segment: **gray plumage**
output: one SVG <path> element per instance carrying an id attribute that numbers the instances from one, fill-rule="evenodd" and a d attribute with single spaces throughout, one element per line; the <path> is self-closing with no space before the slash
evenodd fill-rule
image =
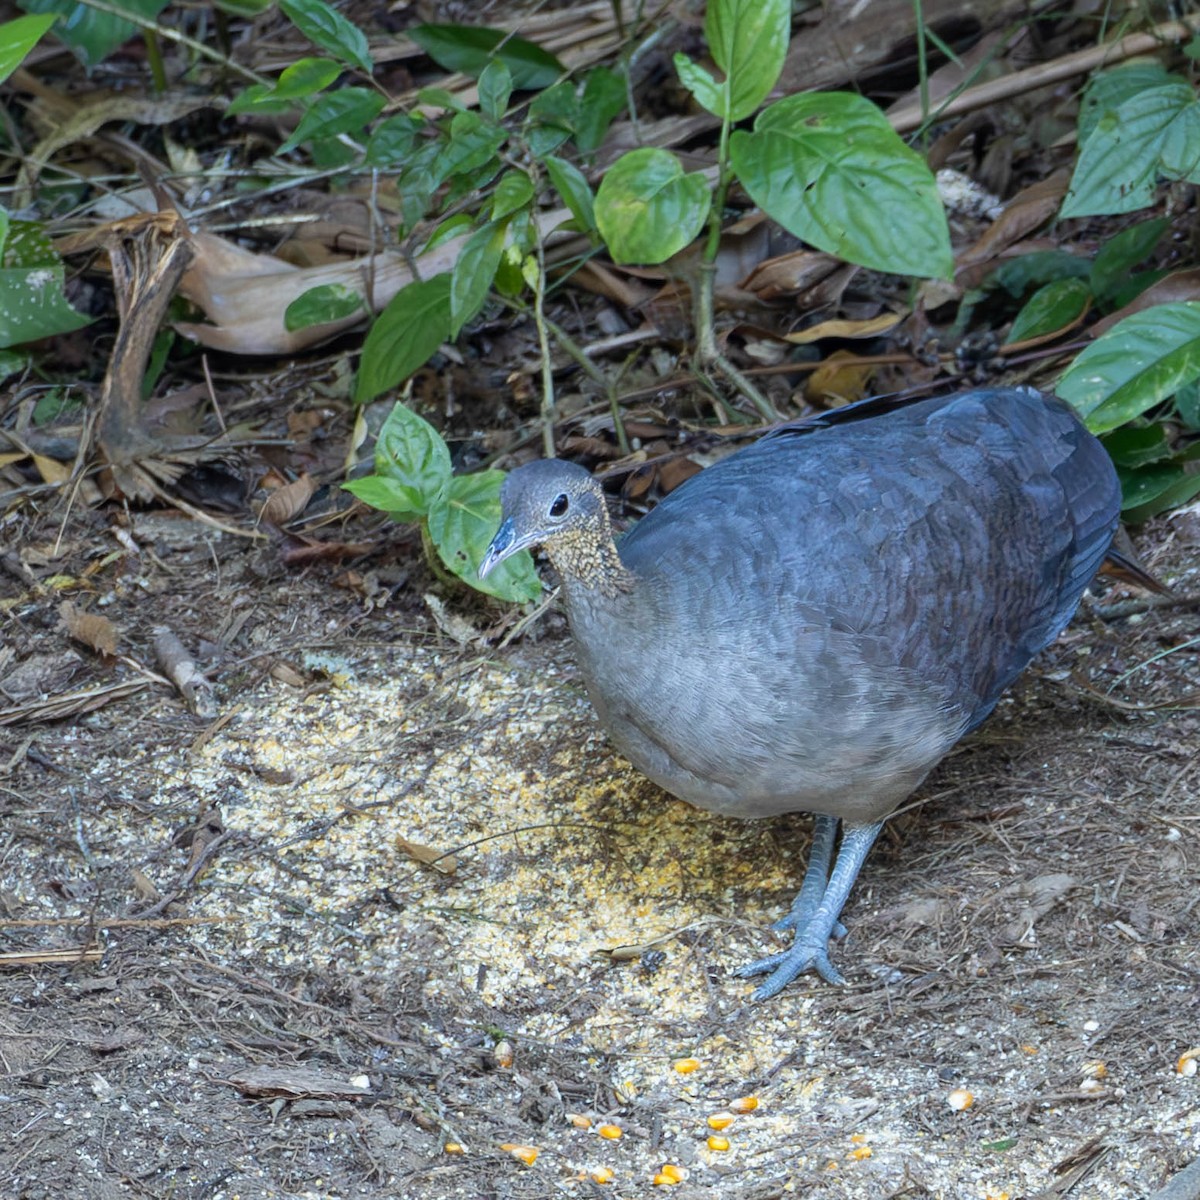
<path id="1" fill-rule="evenodd" d="M 660 786 L 692 804 L 735 817 L 763 817 L 796 810 L 817 813 L 813 852 L 800 896 L 780 927 L 796 929 L 796 945 L 746 968 L 744 974 L 771 973 L 756 995 L 770 996 L 806 968 L 840 981 L 827 955 L 850 886 L 883 822 L 957 741 L 991 712 L 1005 688 L 1066 625 L 1107 550 L 1117 523 L 1120 496 L 1115 472 L 1104 450 L 1063 403 L 1028 389 L 995 389 L 889 407 L 873 401 L 813 422 L 787 426 L 688 480 L 614 544 L 602 491 L 583 468 L 553 459 L 514 470 L 502 488 L 503 521 L 479 573 L 520 548 L 542 544 L 562 578 L 565 603 L 591 701 L 620 751 Z M 843 846 L 832 854 L 840 821 Z"/>

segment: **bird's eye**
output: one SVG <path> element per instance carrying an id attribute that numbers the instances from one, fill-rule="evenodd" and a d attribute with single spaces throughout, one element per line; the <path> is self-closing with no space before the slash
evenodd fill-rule
<path id="1" fill-rule="evenodd" d="M 561 517 L 567 512 L 569 505 L 569 501 L 566 494 L 559 494 L 552 503 L 550 507 L 549 512 L 552 517 Z"/>

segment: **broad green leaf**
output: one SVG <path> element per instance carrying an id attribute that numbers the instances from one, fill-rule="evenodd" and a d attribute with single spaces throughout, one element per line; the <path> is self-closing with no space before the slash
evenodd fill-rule
<path id="1" fill-rule="evenodd" d="M 457 337 L 463 326 L 477 315 L 483 306 L 496 274 L 504 247 L 505 227 L 501 224 L 489 223 L 478 230 L 469 238 L 459 255 L 453 270 L 450 297 L 450 337 Z"/>
<path id="2" fill-rule="evenodd" d="M 281 99 L 305 98 L 320 92 L 333 83 L 342 72 L 343 68 L 340 64 L 329 59 L 310 57 L 301 59 L 284 69 L 275 85 L 272 94 Z"/>
<path id="3" fill-rule="evenodd" d="M 731 159 L 739 179 L 758 205 L 791 233 L 822 250 L 871 269 L 921 277 L 950 277 L 953 267 L 947 223 L 933 176 L 922 159 L 902 142 L 880 110 L 868 100 L 850 93 L 799 94 L 770 106 L 758 115 L 753 132 L 734 131 L 730 143 Z"/>
<path id="4" fill-rule="evenodd" d="M 11 221 L 7 226 L 7 235 L 0 229 L 3 247 L 0 251 L 0 349 L 72 331 L 88 324 L 90 319 L 75 311 L 67 301 L 64 291 L 65 272 L 59 256 L 37 222 Z"/>
<path id="5" fill-rule="evenodd" d="M 1162 156 L 1165 148 L 1170 144 L 1177 166 L 1188 157 L 1185 152 L 1188 139 L 1196 136 L 1195 98 L 1190 84 L 1169 83 L 1135 94 L 1116 110 L 1103 114 L 1082 146 L 1061 211 L 1063 218 L 1134 212 L 1151 204 L 1158 175 L 1164 171 Z M 1180 127 L 1172 133 L 1172 125 L 1178 122 Z"/>
<path id="6" fill-rule="evenodd" d="M 1200 380 L 1181 386 L 1174 398 L 1176 411 L 1183 424 L 1191 431 L 1200 431 Z"/>
<path id="7" fill-rule="evenodd" d="M 530 203 L 534 194 L 533 184 L 528 174 L 522 170 L 510 170 L 499 181 L 493 196 L 491 217 L 493 221 L 500 220 Z"/>
<path id="8" fill-rule="evenodd" d="M 401 521 L 419 520 L 424 514 L 424 510 L 413 506 L 424 503 L 416 490 L 393 479 L 375 474 L 349 481 L 341 486 L 369 506 L 388 513 L 395 519 Z"/>
<path id="9" fill-rule="evenodd" d="M 288 305 L 285 311 L 285 326 L 288 331 L 294 331 L 323 323 L 340 321 L 362 311 L 364 307 L 363 297 L 355 290 L 343 284 L 323 284 L 309 289 Z"/>
<path id="10" fill-rule="evenodd" d="M 1006 344 L 1016 343 L 1056 332 L 1071 324 L 1086 310 L 1090 299 L 1090 289 L 1083 279 L 1062 279 L 1045 285 L 1034 294 L 1016 317 L 1006 340 Z"/>
<path id="11" fill-rule="evenodd" d="M 0 382 L 23 370 L 29 361 L 29 354 L 13 350 L 0 350 Z"/>
<path id="12" fill-rule="evenodd" d="M 498 471 L 488 471 L 470 475 L 452 477 L 428 515 L 429 530 L 442 561 L 453 573 L 478 590 L 511 602 L 524 602 L 536 599 L 542 590 L 529 553 L 521 552 L 502 562 L 482 581 L 477 574 L 478 564 L 501 521 L 500 489 L 505 473 Z"/>
<path id="13" fill-rule="evenodd" d="M 458 212 L 438 223 L 422 249 L 422 254 L 426 254 L 449 241 L 471 231 L 475 226 L 475 220 L 470 212 Z"/>
<path id="14" fill-rule="evenodd" d="M 1076 143 L 1081 146 L 1087 142 L 1100 119 L 1107 113 L 1114 112 L 1128 99 L 1143 92 L 1170 82 L 1183 82 L 1180 77 L 1169 74 L 1157 60 L 1141 59 L 1102 72 L 1093 77 L 1086 88 L 1081 103 Z"/>
<path id="15" fill-rule="evenodd" d="M 440 67 L 478 78 L 490 62 L 498 60 L 504 63 L 511 73 L 512 85 L 516 90 L 534 90 L 548 87 L 564 74 L 566 69 L 556 57 L 530 41 L 493 28 L 447 24 L 423 24 L 407 29 L 407 35 L 423 49 Z"/>
<path id="16" fill-rule="evenodd" d="M 722 109 L 709 109 L 718 116 L 735 122 L 744 119 L 758 109 L 778 80 L 788 47 L 792 6 L 790 0 L 709 0 L 706 12 L 705 33 L 713 59 L 726 76 Z"/>
<path id="17" fill-rule="evenodd" d="M 656 264 L 664 261 L 688 245 L 702 228 L 712 202 L 708 184 L 702 173 L 686 174 L 677 157 L 660 148 L 646 147 L 624 154 L 603 176 L 596 198 L 595 215 L 599 229 L 615 262 Z"/>
<path id="18" fill-rule="evenodd" d="M 1002 262 L 992 271 L 987 280 L 988 286 L 1002 288 L 1015 299 L 1021 299 L 1031 287 L 1070 278 L 1087 278 L 1092 268 L 1087 258 L 1060 250 L 1033 251 Z"/>
<path id="19" fill-rule="evenodd" d="M 495 157 L 500 146 L 507 138 L 504 130 L 472 112 L 461 112 L 455 114 L 450 123 L 450 141 L 442 150 L 436 161 L 436 169 L 443 181 L 453 175 L 471 172 L 481 168 Z"/>
<path id="20" fill-rule="evenodd" d="M 1127 468 L 1138 468 L 1161 461 L 1171 456 L 1172 451 L 1164 426 L 1158 422 L 1146 425 L 1129 424 L 1114 430 L 1102 437 L 1103 445 L 1116 465 Z"/>
<path id="21" fill-rule="evenodd" d="M 1099 302 L 1110 300 L 1129 283 L 1132 270 L 1150 255 L 1169 227 L 1169 222 L 1165 217 L 1142 222 L 1118 233 L 1103 245 L 1094 258 L 1090 275 L 1090 286 L 1093 294 Z"/>
<path id="22" fill-rule="evenodd" d="M 507 65 L 501 60 L 492 59 L 479 76 L 478 89 L 480 108 L 484 115 L 496 121 L 500 120 L 506 111 L 513 88 L 512 75 Z"/>
<path id="23" fill-rule="evenodd" d="M 1087 348 L 1076 359 L 1060 379 L 1056 391 L 1065 400 L 1074 406 L 1092 432 L 1101 433 L 1118 427 L 1169 398 L 1181 388 L 1200 377 L 1200 302 L 1181 302 L 1156 306 L 1125 318 Z"/>
<path id="24" fill-rule="evenodd" d="M 386 102 L 384 97 L 375 91 L 356 87 L 347 87 L 317 97 L 304 114 L 293 133 L 279 148 L 279 153 L 284 153 L 305 142 L 331 138 L 344 133 L 364 134 L 366 125 L 378 115 Z"/>
<path id="25" fill-rule="evenodd" d="M 1137 525 L 1153 516 L 1186 503 L 1200 492 L 1200 474 L 1189 473 L 1183 463 L 1152 466 L 1138 470 L 1118 470 L 1122 488 L 1122 508 L 1124 520 Z"/>
<path id="26" fill-rule="evenodd" d="M 726 88 L 706 69 L 681 52 L 676 52 L 673 59 L 675 68 L 681 82 L 701 107 L 721 119 L 729 101 Z"/>
<path id="27" fill-rule="evenodd" d="M 412 495 L 412 510 L 426 516 L 436 505 L 437 498 L 451 477 L 451 462 L 449 452 L 439 432 L 428 422 L 401 403 L 397 402 L 380 430 L 375 449 L 375 473 L 398 484 Z"/>
<path id="28" fill-rule="evenodd" d="M 412 151 L 417 132 L 421 124 L 406 114 L 397 114 L 382 121 L 374 128 L 367 144 L 365 159 L 367 165 L 382 168 L 404 163 Z"/>
<path id="29" fill-rule="evenodd" d="M 365 34 L 324 0 L 280 0 L 280 8 L 305 37 L 343 62 L 356 67 L 369 75 L 373 70 L 373 63 Z"/>
<path id="30" fill-rule="evenodd" d="M 444 273 L 427 280 L 411 283 L 396 294 L 374 323 L 365 342 L 356 384 L 355 401 L 361 404 L 396 386 L 427 362 L 449 335 L 450 313 L 450 274 Z"/>
<path id="31" fill-rule="evenodd" d="M 225 115 L 230 117 L 250 112 L 269 115 L 283 113 L 295 107 L 294 102 L 287 99 L 281 99 L 276 96 L 272 87 L 264 84 L 252 84 L 234 97 L 225 111 Z"/>
<path id="32" fill-rule="evenodd" d="M 53 35 L 70 47 L 88 68 L 96 66 L 119 46 L 140 32 L 139 26 L 121 16 L 98 10 L 76 0 L 19 0 L 19 6 L 29 13 L 60 14 L 64 19 L 53 28 Z M 168 0 L 109 0 L 109 7 L 131 16 L 152 20 L 165 8 Z"/>
<path id="33" fill-rule="evenodd" d="M 588 181 L 581 171 L 568 161 L 554 156 L 547 156 L 543 162 L 553 185 L 572 213 L 582 232 L 592 233 L 596 231 L 594 200 Z"/>
<path id="34" fill-rule="evenodd" d="M 27 15 L 6 22 L 0 26 L 0 83 L 7 79 L 56 20 L 54 12 L 41 15 Z"/>
<path id="35" fill-rule="evenodd" d="M 598 66 L 587 73 L 573 123 L 576 144 L 581 152 L 589 154 L 600 146 L 611 123 L 627 106 L 627 94 L 624 77 L 606 67 Z"/>

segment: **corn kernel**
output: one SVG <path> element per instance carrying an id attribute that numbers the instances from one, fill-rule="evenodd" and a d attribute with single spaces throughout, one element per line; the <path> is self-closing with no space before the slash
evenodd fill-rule
<path id="1" fill-rule="evenodd" d="M 736 1119 L 733 1112 L 723 1111 L 710 1114 L 706 1119 L 709 1127 L 717 1131 L 722 1131 L 732 1125 Z"/>
<path id="2" fill-rule="evenodd" d="M 951 1108 L 957 1111 L 964 1111 L 972 1107 L 974 1100 L 973 1094 L 968 1089 L 958 1088 L 950 1092 L 947 1098 L 947 1102 Z"/>
<path id="3" fill-rule="evenodd" d="M 678 1181 L 664 1173 L 660 1172 L 655 1175 L 652 1181 L 655 1186 L 672 1186 L 676 1185 Z"/>
<path id="4" fill-rule="evenodd" d="M 443 1149 L 445 1153 L 449 1154 L 460 1155 L 465 1153 L 465 1149 L 460 1143 L 449 1141 L 444 1144 Z"/>
<path id="5" fill-rule="evenodd" d="M 614 1177 L 614 1171 L 610 1168 L 605 1166 L 596 1168 L 590 1171 L 590 1176 L 593 1181 L 598 1184 L 605 1184 L 611 1182 Z"/>
<path id="6" fill-rule="evenodd" d="M 868 1146 L 864 1145 L 856 1148 L 850 1152 L 850 1157 L 856 1160 L 861 1161 L 872 1157 L 872 1149 Z"/>
<path id="7" fill-rule="evenodd" d="M 495 1060 L 499 1066 L 506 1069 L 512 1066 L 514 1058 L 514 1052 L 512 1043 L 507 1039 L 503 1039 L 495 1044 L 492 1053 Z"/>
<path id="8" fill-rule="evenodd" d="M 591 1128 L 593 1124 L 592 1119 L 586 1115 L 574 1113 L 567 1113 L 566 1118 L 570 1124 L 579 1129 L 586 1130 Z"/>
<path id="9" fill-rule="evenodd" d="M 722 1136 L 712 1135 L 707 1138 L 707 1145 L 710 1150 L 714 1151 L 723 1152 L 729 1150 L 730 1146 L 730 1140 Z"/>
<path id="10" fill-rule="evenodd" d="M 851 1136 L 851 1142 L 856 1145 L 860 1145 L 865 1143 L 867 1139 L 867 1135 L 860 1133 L 856 1133 Z"/>
<path id="11" fill-rule="evenodd" d="M 661 1168 L 660 1173 L 669 1177 L 676 1183 L 683 1182 L 687 1174 L 684 1168 L 676 1164 L 664 1163 Z"/>
<path id="12" fill-rule="evenodd" d="M 1084 1078 L 1096 1079 L 1098 1080 L 1107 1077 L 1107 1068 L 1105 1062 L 1098 1060 L 1094 1060 L 1083 1063 L 1082 1072 Z"/>
<path id="13" fill-rule="evenodd" d="M 1195 1076 L 1200 1065 L 1197 1061 L 1200 1056 L 1200 1048 L 1192 1048 L 1185 1052 L 1178 1060 L 1176 1069 L 1178 1074 L 1185 1077 Z"/>
<path id="14" fill-rule="evenodd" d="M 503 1143 L 500 1148 L 529 1165 L 533 1165 L 539 1154 L 539 1150 L 533 1146 L 511 1143 Z"/>
<path id="15" fill-rule="evenodd" d="M 674 1061 L 673 1066 L 674 1070 L 681 1074 L 689 1074 L 697 1070 L 701 1066 L 698 1059 L 690 1058 L 681 1058 Z"/>
<path id="16" fill-rule="evenodd" d="M 729 1105 L 729 1109 L 735 1113 L 748 1113 L 757 1109 L 759 1102 L 758 1098 L 754 1096 L 746 1096 L 732 1100 Z"/>
<path id="17" fill-rule="evenodd" d="M 605 1139 L 613 1140 L 617 1140 L 621 1138 L 623 1134 L 622 1130 L 619 1126 L 610 1123 L 606 1123 L 600 1125 L 597 1129 L 598 1134 Z"/>

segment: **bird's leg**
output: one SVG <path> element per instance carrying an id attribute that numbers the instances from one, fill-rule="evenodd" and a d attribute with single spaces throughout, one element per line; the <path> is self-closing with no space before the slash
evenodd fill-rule
<path id="1" fill-rule="evenodd" d="M 844 979 L 832 965 L 828 956 L 828 943 L 838 922 L 838 918 L 864 861 L 883 825 L 881 821 L 870 825 L 843 825 L 842 842 L 822 897 L 806 925 L 797 927 L 795 941 L 788 950 L 753 962 L 736 973 L 741 977 L 768 974 L 768 979 L 751 995 L 756 1001 L 772 997 L 805 970 L 813 968 L 829 983 L 844 984 Z M 817 852 L 816 836 L 819 830 L 814 831 L 814 858 Z M 804 902 L 803 887 L 797 905 Z M 810 882 L 806 874 L 805 887 Z"/>
<path id="2" fill-rule="evenodd" d="M 802 885 L 787 915 L 772 924 L 771 928 L 780 931 L 803 929 L 812 920 L 827 888 L 837 834 L 838 818 L 823 814 L 815 815 L 812 843 L 808 863 Z M 831 932 L 838 940 L 846 935 L 845 927 L 838 921 Z"/>

